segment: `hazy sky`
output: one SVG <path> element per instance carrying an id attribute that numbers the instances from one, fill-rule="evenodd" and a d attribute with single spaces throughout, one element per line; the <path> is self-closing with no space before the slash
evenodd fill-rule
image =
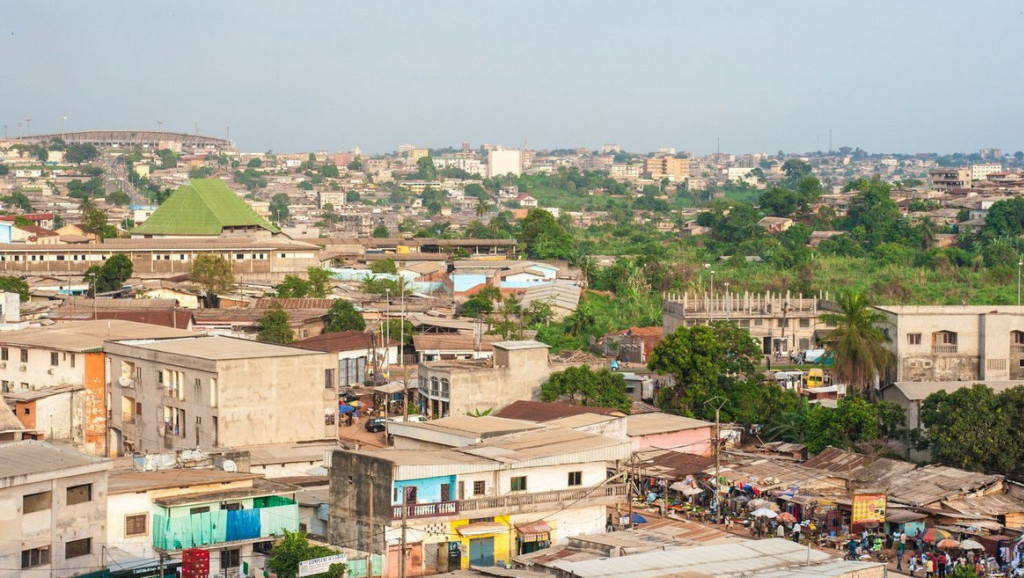
<path id="1" fill-rule="evenodd" d="M 609 2 L 553 0 L 532 1 L 392 2 L 379 0 L 318 2 L 262 1 L 143 2 L 6 0 L 0 6 L 0 119 L 11 136 L 30 127 L 33 134 L 67 129 L 162 128 L 224 137 L 227 129 L 242 151 L 362 150 L 385 153 L 404 143 L 433 147 L 489 143 L 545 149 L 619 143 L 625 150 L 641 152 L 667 146 L 702 154 L 715 151 L 718 138 L 723 152 L 804 152 L 828 148 L 830 128 L 835 149 L 846 144 L 873 152 L 973 152 L 980 148 L 1024 149 L 1022 70 L 1024 5 L 1021 1 L 727 1 Z"/>

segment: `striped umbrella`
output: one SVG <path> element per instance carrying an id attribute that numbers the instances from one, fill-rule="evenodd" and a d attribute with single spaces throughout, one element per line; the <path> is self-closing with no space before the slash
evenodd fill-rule
<path id="1" fill-rule="evenodd" d="M 928 528 L 922 536 L 922 541 L 933 543 L 946 539 L 948 539 L 952 537 L 951 533 L 937 528 Z"/>

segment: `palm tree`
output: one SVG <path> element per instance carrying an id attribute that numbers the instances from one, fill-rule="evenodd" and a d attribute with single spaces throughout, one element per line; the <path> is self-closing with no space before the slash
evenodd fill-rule
<path id="1" fill-rule="evenodd" d="M 878 327 L 886 318 L 880 311 L 873 309 L 865 296 L 860 293 L 844 291 L 839 294 L 837 301 L 839 312 L 822 314 L 822 321 L 835 328 L 824 338 L 825 347 L 834 354 L 836 378 L 847 383 L 848 387 L 870 397 L 874 397 L 872 385 L 876 378 L 881 378 L 894 360 L 892 354 L 885 344 L 889 342 L 888 336 Z"/>

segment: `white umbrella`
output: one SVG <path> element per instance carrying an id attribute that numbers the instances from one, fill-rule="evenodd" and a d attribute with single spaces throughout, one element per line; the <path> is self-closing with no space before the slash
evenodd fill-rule
<path id="1" fill-rule="evenodd" d="M 959 548 L 965 550 L 983 550 L 984 546 L 980 543 L 970 539 L 960 542 Z"/>
<path id="2" fill-rule="evenodd" d="M 761 508 L 752 512 L 753 517 L 762 517 L 775 518 L 779 515 L 770 509 L 765 508 Z"/>

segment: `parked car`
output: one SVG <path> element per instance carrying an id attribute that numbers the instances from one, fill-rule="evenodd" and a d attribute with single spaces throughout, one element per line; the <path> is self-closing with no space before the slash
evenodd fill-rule
<path id="1" fill-rule="evenodd" d="M 382 432 L 386 430 L 386 419 L 378 417 L 372 418 L 366 421 L 364 427 L 366 431 L 374 433 Z"/>
<path id="2" fill-rule="evenodd" d="M 419 423 L 428 421 L 427 416 L 420 414 L 410 414 L 406 420 L 405 416 L 398 416 L 390 418 L 393 422 L 403 422 L 407 421 L 410 423 Z"/>

